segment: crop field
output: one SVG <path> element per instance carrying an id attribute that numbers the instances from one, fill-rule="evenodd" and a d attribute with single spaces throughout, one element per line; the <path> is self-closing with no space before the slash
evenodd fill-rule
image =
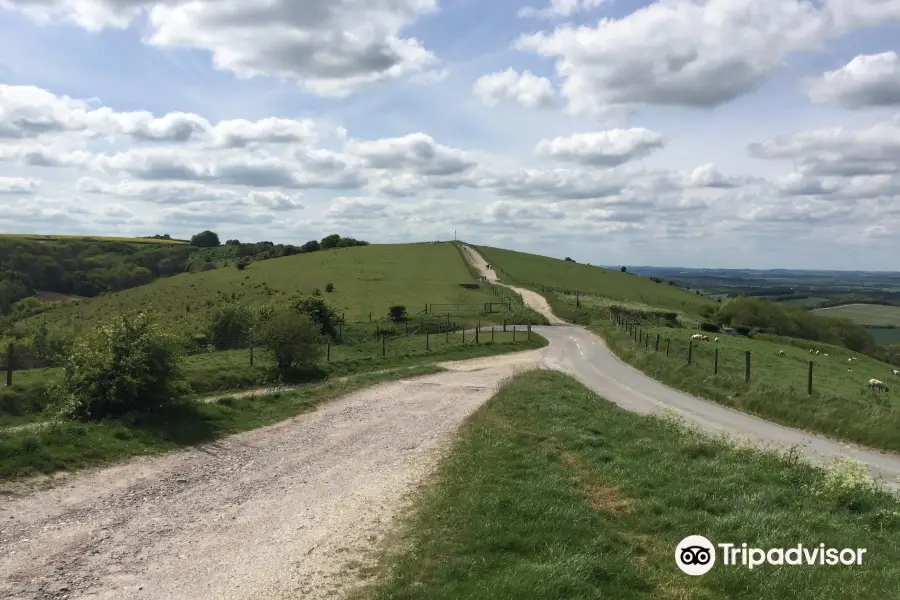
<path id="1" fill-rule="evenodd" d="M 188 243 L 182 240 L 124 237 L 94 236 L 66 235 L 17 234 L 0 234 L 0 238 L 15 238 L 40 241 L 57 240 L 96 242 L 123 242 L 139 244 L 174 245 L 182 245 Z"/>
<path id="2" fill-rule="evenodd" d="M 687 363 L 690 336 L 698 331 L 690 329 L 648 326 L 638 328 L 639 343 L 621 327 L 611 327 L 607 321 L 594 323 L 591 328 L 604 335 L 612 350 L 621 358 L 662 382 L 688 392 L 780 423 L 879 448 L 900 451 L 900 405 L 896 391 L 900 389 L 900 379 L 890 373 L 893 366 L 843 348 L 799 339 L 762 335 L 751 338 L 721 334 L 708 334 L 710 342 L 694 342 L 691 351 L 691 365 Z M 872 378 L 880 379 L 892 389 L 887 393 L 870 391 L 868 381 Z M 751 352 L 751 377 L 749 385 L 744 380 L 746 351 Z M 813 360 L 813 395 L 807 394 L 809 360 Z M 715 351 L 718 350 L 718 373 L 715 373 Z M 819 350 L 820 355 L 811 355 L 808 349 Z M 659 351 L 655 347 L 657 334 L 660 339 Z"/>
<path id="3" fill-rule="evenodd" d="M 697 314 L 704 306 L 717 307 L 716 303 L 709 299 L 667 284 L 654 282 L 648 278 L 603 268 L 536 255 L 488 247 L 478 246 L 478 250 L 492 266 L 496 268 L 501 281 L 522 285 L 541 284 L 603 296 L 615 301 L 637 303 L 669 310 Z"/>
<path id="4" fill-rule="evenodd" d="M 822 316 L 848 319 L 860 325 L 894 325 L 900 327 L 900 307 L 894 306 L 871 304 L 849 304 L 841 306 L 818 309 L 812 312 Z"/>
<path id="5" fill-rule="evenodd" d="M 387 319 L 389 306 L 405 305 L 412 319 L 429 304 L 441 304 L 435 310 L 441 314 L 448 313 L 462 324 L 466 315 L 473 324 L 483 303 L 499 301 L 486 285 L 470 290 L 459 285 L 476 283 L 458 252 L 450 243 L 430 244 L 376 245 L 328 250 L 255 262 L 241 271 L 231 267 L 198 273 L 188 273 L 157 280 L 149 284 L 86 300 L 41 314 L 24 322 L 27 326 L 46 321 L 49 327 L 63 326 L 78 330 L 124 310 L 149 309 L 158 312 L 164 323 L 177 328 L 196 328 L 214 306 L 235 301 L 254 306 L 287 299 L 297 294 L 310 295 L 319 290 L 327 303 L 349 322 L 368 322 L 371 312 L 373 322 Z M 504 317 L 499 313 L 493 316 L 495 322 L 500 323 Z M 334 283 L 333 293 L 326 292 L 327 283 Z"/>

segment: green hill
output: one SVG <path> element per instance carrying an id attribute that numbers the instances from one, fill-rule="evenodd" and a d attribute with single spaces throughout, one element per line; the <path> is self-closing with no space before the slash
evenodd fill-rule
<path id="1" fill-rule="evenodd" d="M 603 268 L 537 255 L 477 245 L 478 250 L 494 268 L 503 282 L 532 287 L 547 286 L 601 297 L 617 302 L 642 305 L 697 315 L 705 307 L 714 308 L 718 305 L 714 301 L 663 282 L 657 282 L 648 278 Z"/>
<path id="2" fill-rule="evenodd" d="M 51 328 L 62 326 L 77 330 L 95 324 L 107 316 L 124 310 L 148 308 L 158 311 L 167 323 L 174 326 L 192 328 L 204 320 L 214 306 L 237 301 L 255 306 L 271 301 L 285 300 L 294 295 L 311 295 L 317 290 L 338 313 L 344 313 L 348 322 L 368 321 L 370 311 L 374 320 L 385 319 L 391 305 L 405 305 L 411 317 L 428 307 L 436 314 L 451 314 L 453 319 L 462 322 L 465 316 L 475 317 L 484 303 L 499 301 L 485 285 L 468 290 L 459 284 L 473 285 L 474 280 L 456 248 L 450 243 L 375 245 L 343 248 L 289 256 L 252 263 L 243 270 L 231 267 L 202 272 L 181 274 L 155 281 L 149 284 L 68 304 L 33 317 L 22 323 L 29 328 L 45 321 Z M 329 294 L 325 288 L 331 282 L 335 287 Z"/>

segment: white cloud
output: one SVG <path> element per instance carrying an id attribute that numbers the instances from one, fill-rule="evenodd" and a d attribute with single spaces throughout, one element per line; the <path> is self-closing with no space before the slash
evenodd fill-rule
<path id="1" fill-rule="evenodd" d="M 551 82 L 546 78 L 537 76 L 528 71 L 521 74 L 510 68 L 503 72 L 484 75 L 477 80 L 473 87 L 473 93 L 481 102 L 490 107 L 494 107 L 503 100 L 512 100 L 526 108 L 535 109 L 550 108 L 556 106 L 556 95 Z"/>
<path id="2" fill-rule="evenodd" d="M 378 169 L 403 169 L 410 170 L 422 175 L 452 175 L 461 173 L 472 168 L 476 163 L 467 156 L 465 152 L 441 145 L 428 135 L 423 133 L 414 133 L 402 137 L 361 142 L 355 141 L 347 143 L 345 150 L 348 154 L 363 159 L 367 167 Z"/>
<path id="3" fill-rule="evenodd" d="M 579 134 L 540 141 L 535 148 L 536 153 L 564 161 L 593 166 L 614 166 L 646 156 L 663 147 L 666 141 L 662 134 L 643 128 L 634 128 L 630 129 L 617 129 Z"/>
<path id="4" fill-rule="evenodd" d="M 39 185 L 39 181 L 30 178 L 8 177 L 0 177 L 0 194 L 31 194 L 37 191 Z"/>
<path id="5" fill-rule="evenodd" d="M 870 55 L 858 55 L 840 69 L 826 72 L 819 77 L 808 80 L 804 83 L 805 92 L 811 100 L 817 103 L 832 103 L 853 109 L 883 106 L 900 106 L 900 56 L 893 51 Z"/>
<path id="6" fill-rule="evenodd" d="M 402 32 L 421 16 L 437 10 L 437 0 L 331 0 L 327 2 L 282 0 L 0 0 L 0 7 L 17 8 L 38 22 L 69 21 L 93 33 L 106 28 L 124 28 L 142 13 L 147 15 L 151 30 L 146 42 L 158 46 L 207 50 L 216 68 L 231 71 L 244 79 L 260 75 L 296 79 L 308 90 L 324 96 L 343 97 L 377 83 L 424 71 L 436 65 L 437 59 L 418 39 L 402 37 Z"/>
<path id="7" fill-rule="evenodd" d="M 580 115 L 601 115 L 637 105 L 711 107 L 725 103 L 758 88 L 793 52 L 822 50 L 829 40 L 839 37 L 858 27 L 900 19 L 900 4 L 894 0 L 824 0 L 817 4 L 801 0 L 662 0 L 617 19 L 603 19 L 593 26 L 564 25 L 552 31 L 524 35 L 515 43 L 518 49 L 556 59 L 556 71 L 563 80 L 561 94 L 567 99 L 569 112 Z"/>
<path id="8" fill-rule="evenodd" d="M 569 17 L 578 13 L 589 11 L 605 4 L 612 0 L 550 0 L 550 4 L 544 8 L 524 7 L 517 12 L 518 16 L 524 18 L 539 18 L 548 19 Z"/>

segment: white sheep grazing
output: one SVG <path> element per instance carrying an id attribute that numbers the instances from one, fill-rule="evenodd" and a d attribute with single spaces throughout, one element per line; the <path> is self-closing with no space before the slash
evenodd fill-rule
<path id="1" fill-rule="evenodd" d="M 714 341 L 715 342 L 717 343 L 719 340 L 719 339 L 717 336 Z"/>
<path id="2" fill-rule="evenodd" d="M 873 378 L 869 380 L 869 387 L 873 390 L 881 390 L 887 392 L 890 390 L 886 387 L 884 383 L 879 380 Z"/>
<path id="3" fill-rule="evenodd" d="M 703 336 L 700 334 L 693 334 L 690 339 L 691 340 L 701 340 Z"/>
<path id="4" fill-rule="evenodd" d="M 852 372 L 852 369 L 850 368 L 847 369 L 848 372 Z"/>
<path id="5" fill-rule="evenodd" d="M 852 362 L 853 360 L 852 356 L 851 358 L 848 358 L 847 360 L 848 362 Z"/>
<path id="6" fill-rule="evenodd" d="M 900 370 L 896 369 L 892 369 L 891 371 L 892 375 L 896 376 L 900 376 Z"/>
<path id="7" fill-rule="evenodd" d="M 820 353 L 820 351 L 816 350 L 815 353 L 815 355 L 819 355 Z"/>
<path id="8" fill-rule="evenodd" d="M 809 349 L 809 354 L 813 354 L 814 352 L 814 350 L 813 349 Z"/>
<path id="9" fill-rule="evenodd" d="M 784 350 L 780 350 L 778 355 L 785 356 L 785 352 Z"/>
<path id="10" fill-rule="evenodd" d="M 826 353 L 823 355 L 827 357 L 829 355 Z"/>

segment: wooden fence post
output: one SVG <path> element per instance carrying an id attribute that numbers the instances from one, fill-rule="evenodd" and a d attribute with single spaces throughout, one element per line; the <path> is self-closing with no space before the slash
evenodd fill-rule
<path id="1" fill-rule="evenodd" d="M 714 374 L 715 376 L 718 372 L 718 352 L 719 354 L 718 348 L 715 349 L 714 362 Z"/>
<path id="2" fill-rule="evenodd" d="M 326 358 L 327 362 L 330 362 L 330 345 L 331 347 L 330 338 L 327 343 L 327 353 Z"/>
<path id="3" fill-rule="evenodd" d="M 494 342 L 495 328 L 493 325 L 491 328 L 491 341 Z"/>
<path id="4" fill-rule="evenodd" d="M 372 320 L 372 314 L 370 311 L 369 316 L 369 321 L 371 324 Z"/>
<path id="5" fill-rule="evenodd" d="M 251 336 L 249 348 L 250 354 L 250 366 L 253 367 L 254 363 L 254 351 L 252 338 Z"/>
<path id="6" fill-rule="evenodd" d="M 813 361 L 810 359 L 808 367 L 808 394 L 811 395 L 813 388 Z"/>
<path id="7" fill-rule="evenodd" d="M 382 336 L 382 357 L 386 357 L 386 336 Z"/>
<path id="8" fill-rule="evenodd" d="M 645 344 L 645 348 L 649 348 L 649 335 L 647 334 L 645 334 L 644 338 Z"/>
<path id="9" fill-rule="evenodd" d="M 693 342 L 691 341 L 690 340 L 689 344 L 687 360 L 687 364 L 692 364 L 692 354 Z"/>
<path id="10" fill-rule="evenodd" d="M 6 385 L 11 387 L 12 383 L 13 366 L 14 352 L 14 344 L 10 343 L 8 347 L 7 360 L 7 372 Z"/>
<path id="11" fill-rule="evenodd" d="M 527 340 L 530 341 L 531 328 L 531 324 L 529 323 L 527 326 Z"/>
<path id="12" fill-rule="evenodd" d="M 503 322 L 503 332 L 506 332 L 507 330 L 506 323 L 506 319 L 504 319 Z"/>
<path id="13" fill-rule="evenodd" d="M 426 329 L 426 351 L 430 351 L 430 340 L 429 333 Z"/>
<path id="14" fill-rule="evenodd" d="M 516 339 L 516 327 L 517 326 L 513 325 L 513 340 L 515 343 Z"/>
<path id="15" fill-rule="evenodd" d="M 655 346 L 655 352 L 658 352 L 659 350 L 660 334 L 658 334 L 656 335 Z"/>
<path id="16" fill-rule="evenodd" d="M 666 344 L 666 357 L 669 357 L 670 353 L 670 339 L 667 339 Z"/>
<path id="17" fill-rule="evenodd" d="M 475 343 L 477 344 L 479 343 L 479 339 L 480 321 L 479 324 L 476 325 L 475 334 Z"/>
<path id="18" fill-rule="evenodd" d="M 751 374 L 751 352 L 746 350 L 745 355 L 745 383 L 749 383 Z"/>

